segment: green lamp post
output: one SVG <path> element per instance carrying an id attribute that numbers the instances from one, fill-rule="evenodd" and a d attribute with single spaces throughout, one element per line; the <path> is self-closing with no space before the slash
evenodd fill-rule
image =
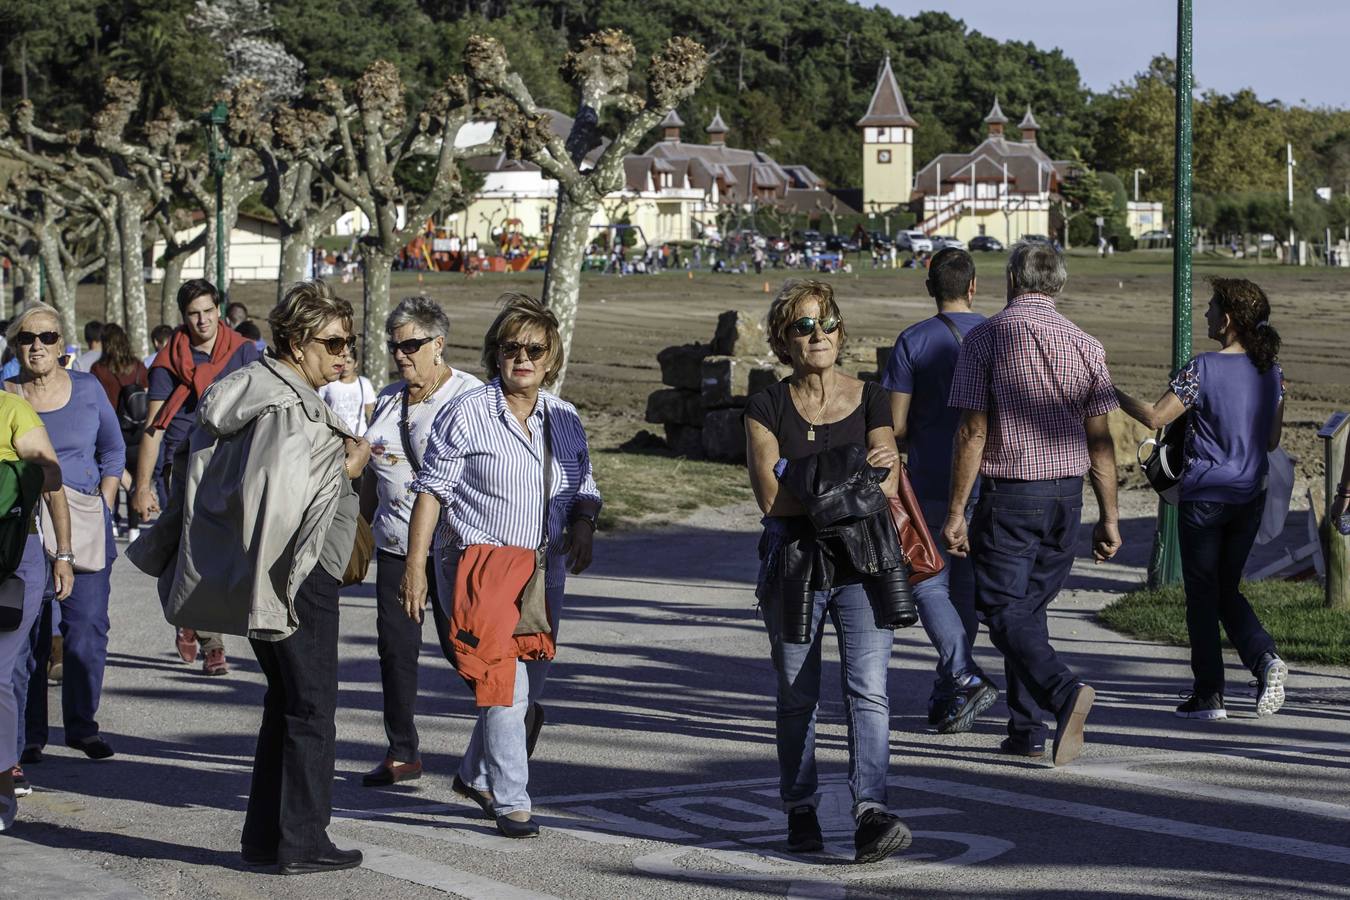
<path id="1" fill-rule="evenodd" d="M 1177 371 L 1189 361 L 1191 354 L 1192 326 L 1191 312 L 1192 290 L 1192 96 L 1194 85 L 1192 58 L 1192 0 L 1178 0 L 1176 95 L 1176 113 L 1173 244 L 1173 337 L 1172 370 Z M 1148 587 L 1153 588 L 1177 583 L 1182 579 L 1177 529 L 1177 507 L 1160 501 L 1157 527 L 1148 575 Z"/>
<path id="2" fill-rule="evenodd" d="M 225 236 L 223 230 L 223 183 L 226 163 L 231 159 L 231 148 L 224 136 L 224 127 L 228 119 L 228 106 L 222 101 L 217 101 L 205 117 L 208 128 L 208 158 L 211 172 L 215 180 L 216 198 L 215 211 L 216 225 L 215 229 L 216 245 L 216 286 L 219 293 L 223 315 L 225 302 L 225 269 L 224 256 Z"/>

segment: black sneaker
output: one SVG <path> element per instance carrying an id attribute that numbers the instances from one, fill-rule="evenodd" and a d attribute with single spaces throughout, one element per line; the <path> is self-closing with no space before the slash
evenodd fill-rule
<path id="1" fill-rule="evenodd" d="M 862 863 L 876 862 L 908 847 L 912 841 L 911 832 L 898 816 L 882 810 L 873 808 L 865 812 L 858 821 L 855 837 L 855 862 Z"/>
<path id="2" fill-rule="evenodd" d="M 790 810 L 788 814 L 788 850 L 795 853 L 804 853 L 818 851 L 823 848 L 823 837 L 819 824 L 815 807 L 808 805 L 801 805 Z"/>
<path id="3" fill-rule="evenodd" d="M 1288 665 L 1274 653 L 1265 653 L 1255 669 L 1258 690 L 1257 694 L 1256 713 L 1258 717 L 1271 716 L 1283 706 L 1285 698 L 1284 684 L 1288 675 Z"/>
<path id="4" fill-rule="evenodd" d="M 1175 716 L 1183 718 L 1205 720 L 1221 720 L 1227 718 L 1223 697 L 1221 693 L 1214 693 L 1202 695 L 1191 691 L 1183 692 L 1182 697 L 1186 698 L 1183 703 L 1176 707 Z"/>
<path id="5" fill-rule="evenodd" d="M 958 688 L 955 696 L 948 705 L 946 713 L 937 724 L 937 732 L 944 734 L 969 732 L 973 727 L 974 719 L 994 704 L 998 696 L 998 690 L 986 680 L 977 676 L 971 676 L 965 685 Z"/>

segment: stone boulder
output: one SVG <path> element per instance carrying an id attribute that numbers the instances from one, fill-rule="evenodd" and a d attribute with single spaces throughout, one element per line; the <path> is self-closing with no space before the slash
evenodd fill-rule
<path id="1" fill-rule="evenodd" d="M 648 398 L 645 416 L 645 422 L 657 424 L 675 424 L 697 426 L 701 424 L 704 413 L 700 391 L 668 388 L 655 391 Z"/>
<path id="2" fill-rule="evenodd" d="M 771 353 L 761 317 L 742 310 L 731 310 L 720 314 L 711 347 L 711 355 L 745 357 L 770 357 Z"/>
<path id="3" fill-rule="evenodd" d="M 661 369 L 662 383 L 670 387 L 696 391 L 700 390 L 702 382 L 701 366 L 704 359 L 710 353 L 708 345 L 698 343 L 667 347 L 658 353 L 657 360 Z"/>
<path id="4" fill-rule="evenodd" d="M 703 360 L 701 393 L 704 408 L 710 410 L 744 406 L 749 396 L 790 373 L 790 368 L 778 364 L 772 359 L 748 357 L 710 356 Z"/>
<path id="5" fill-rule="evenodd" d="M 734 462 L 745 462 L 746 441 L 742 409 L 731 408 L 709 411 L 705 417 L 702 432 L 702 448 L 706 458 L 714 460 Z"/>
<path id="6" fill-rule="evenodd" d="M 701 459 L 703 455 L 702 428 L 692 426 L 676 424 L 665 424 L 664 428 L 667 447 L 676 455 L 692 459 Z"/>
<path id="7" fill-rule="evenodd" d="M 1114 409 L 1108 415 L 1108 423 L 1113 440 L 1117 467 L 1122 475 L 1127 470 L 1138 469 L 1137 450 L 1139 443 L 1155 434 L 1146 427 L 1119 409 Z"/>

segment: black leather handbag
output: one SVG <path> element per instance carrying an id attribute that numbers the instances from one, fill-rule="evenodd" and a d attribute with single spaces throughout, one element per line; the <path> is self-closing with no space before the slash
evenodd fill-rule
<path id="1" fill-rule="evenodd" d="M 1190 413 L 1188 412 L 1173 421 L 1156 435 L 1141 442 L 1137 450 L 1137 459 L 1147 480 L 1164 501 L 1175 506 L 1178 502 L 1184 463 L 1184 444 Z M 1146 447 L 1148 454 L 1145 458 Z"/>

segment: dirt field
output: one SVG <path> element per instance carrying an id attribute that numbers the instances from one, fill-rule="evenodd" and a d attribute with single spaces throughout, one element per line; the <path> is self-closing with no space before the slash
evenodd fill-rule
<path id="1" fill-rule="evenodd" d="M 667 345 L 710 339 L 718 313 L 733 307 L 762 313 L 768 305 L 765 283 L 774 291 L 788 272 L 721 276 L 702 272 L 689 279 L 685 273 L 629 277 L 587 276 L 565 395 L 584 411 L 596 448 L 615 448 L 646 426 L 642 421 L 646 395 L 660 385 L 656 353 Z M 1350 340 L 1350 270 L 1282 267 L 1208 258 L 1196 261 L 1195 350 L 1212 349 L 1204 334 L 1203 312 L 1208 300 L 1202 278 L 1206 274 L 1251 277 L 1267 289 L 1274 306 L 1272 321 L 1284 338 L 1283 364 L 1288 378 L 1287 447 L 1301 458 L 1305 476 L 1320 475 L 1322 449 L 1314 434 L 1331 410 L 1350 408 L 1350 371 L 1344 347 Z M 1067 315 L 1104 342 L 1114 379 L 1127 390 L 1155 398 L 1164 388 L 1170 356 L 1171 255 L 1166 251 L 1138 251 L 1101 261 L 1093 254 L 1070 254 L 1070 279 L 1060 307 Z M 899 329 L 931 313 L 921 270 L 871 271 L 865 262 L 856 274 L 833 278 L 850 334 L 851 371 L 874 368 L 872 347 L 891 343 Z M 449 354 L 453 365 L 477 372 L 481 336 L 493 316 L 495 298 L 505 289 L 537 294 L 543 282 L 540 274 L 477 277 L 430 275 L 420 287 L 414 275 L 395 274 L 394 298 L 422 290 L 443 302 L 455 326 Z M 1002 254 L 979 254 L 977 261 L 982 278 L 976 309 L 989 314 L 1002 306 Z M 275 284 L 235 284 L 231 297 L 245 303 L 256 318 L 263 318 L 275 297 Z M 80 321 L 101 315 L 101 290 L 87 285 L 80 297 Z M 352 282 L 341 289 L 359 306 L 361 285 Z M 152 284 L 150 307 L 158 310 L 158 288 Z"/>

